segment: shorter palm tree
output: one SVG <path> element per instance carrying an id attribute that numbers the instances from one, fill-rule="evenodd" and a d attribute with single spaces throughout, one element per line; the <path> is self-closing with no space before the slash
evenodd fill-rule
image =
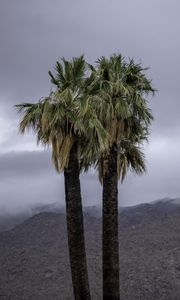
<path id="1" fill-rule="evenodd" d="M 52 148 L 52 157 L 55 167 L 58 172 L 64 171 L 65 187 L 66 210 L 68 241 L 72 280 L 74 292 L 74 296 L 76 300 L 90 300 L 90 293 L 86 257 L 85 244 L 81 192 L 79 174 L 80 176 L 80 168 L 79 163 L 83 154 L 84 148 L 86 143 L 89 145 L 93 143 L 100 149 L 104 149 L 105 144 L 106 132 L 97 118 L 90 101 L 88 94 L 86 94 L 86 87 L 88 80 L 87 76 L 85 75 L 86 65 L 84 58 L 82 57 L 76 58 L 69 62 L 63 59 L 63 64 L 57 62 L 56 67 L 57 74 L 55 78 L 50 71 L 51 80 L 56 84 L 57 88 L 56 92 L 51 92 L 49 96 L 34 104 L 30 103 L 24 103 L 16 106 L 23 115 L 20 125 L 20 130 L 23 134 L 27 128 L 32 128 L 36 134 L 38 143 L 45 145 L 50 145 Z"/>

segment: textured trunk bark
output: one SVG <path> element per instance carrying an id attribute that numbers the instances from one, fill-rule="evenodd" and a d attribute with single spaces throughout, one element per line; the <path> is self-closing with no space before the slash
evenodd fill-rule
<path id="1" fill-rule="evenodd" d="M 103 258 L 103 300 L 120 300 L 119 281 L 119 254 L 118 231 L 118 192 L 117 163 L 117 152 L 114 144 L 111 149 L 108 157 L 104 160 L 103 189 L 103 215 L 102 220 L 103 234 L 102 238 Z"/>
<path id="2" fill-rule="evenodd" d="M 79 164 L 77 156 L 77 146 L 75 143 L 71 151 L 69 161 L 69 166 L 65 169 L 64 173 L 65 179 L 65 186 L 66 208 L 67 229 L 68 235 L 68 241 L 71 272 L 74 294 L 75 300 L 91 300 L 89 285 L 87 267 L 86 256 L 84 235 L 83 216 L 81 195 L 79 173 Z"/>

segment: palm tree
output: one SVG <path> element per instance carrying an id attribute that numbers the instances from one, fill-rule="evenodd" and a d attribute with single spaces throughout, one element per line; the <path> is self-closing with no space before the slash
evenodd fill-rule
<path id="1" fill-rule="evenodd" d="M 69 252 L 72 280 L 74 292 L 74 296 L 76 300 L 90 300 L 90 293 L 86 257 L 82 205 L 80 182 L 79 176 L 80 172 L 79 162 L 83 153 L 84 142 L 89 144 L 93 142 L 99 148 L 103 150 L 106 133 L 98 120 L 90 102 L 88 95 L 86 95 L 86 88 L 88 80 L 88 76 L 86 72 L 86 64 L 83 56 L 74 59 L 70 62 L 62 58 L 62 63 L 56 62 L 56 69 L 57 73 L 55 77 L 49 72 L 52 81 L 57 87 L 56 92 L 51 92 L 49 96 L 34 104 L 30 103 L 24 103 L 16 106 L 19 111 L 23 113 L 22 119 L 20 123 L 20 130 L 23 134 L 27 128 L 31 128 L 36 132 L 38 142 L 43 144 L 52 146 L 52 157 L 55 167 L 58 172 L 64 170 L 65 188 L 66 212 Z"/>
<path id="2" fill-rule="evenodd" d="M 127 64 L 121 55 L 113 55 L 108 59 L 101 57 L 97 62 L 97 70 L 90 66 L 95 74 L 95 79 L 92 87 L 92 91 L 97 99 L 96 111 L 99 119 L 105 128 L 109 133 L 109 140 L 110 146 L 108 150 L 104 152 L 97 161 L 103 185 L 103 218 L 102 222 L 103 232 L 102 240 L 103 256 L 103 300 L 120 300 L 119 281 L 119 255 L 118 226 L 118 178 L 123 179 L 127 170 L 131 166 L 136 172 L 140 173 L 144 171 L 145 167 L 142 153 L 138 147 L 138 143 L 144 139 L 143 136 L 147 138 L 148 132 L 148 128 L 152 119 L 152 115 L 144 96 L 150 92 L 154 92 L 150 82 L 146 77 L 140 64 L 135 64 L 132 59 Z"/>

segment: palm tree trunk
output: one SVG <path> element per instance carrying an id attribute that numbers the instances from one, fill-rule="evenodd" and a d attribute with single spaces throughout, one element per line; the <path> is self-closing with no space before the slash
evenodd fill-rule
<path id="1" fill-rule="evenodd" d="M 103 162 L 104 166 L 103 183 L 103 217 L 102 223 L 103 231 L 102 235 L 103 245 L 102 244 L 103 252 L 103 300 L 120 300 L 119 281 L 119 255 L 118 232 L 118 192 L 117 163 L 117 153 L 115 145 L 113 145 L 107 158 Z"/>
<path id="2" fill-rule="evenodd" d="M 64 172 L 65 180 L 65 186 L 66 208 L 67 229 L 68 235 L 68 241 L 71 272 L 74 295 L 75 300 L 91 300 L 89 285 L 87 267 L 86 256 L 84 235 L 83 216 L 82 205 L 80 184 L 79 173 L 79 164 L 77 156 L 77 144 L 74 144 L 70 153 L 69 164 L 67 168 L 66 167 Z"/>

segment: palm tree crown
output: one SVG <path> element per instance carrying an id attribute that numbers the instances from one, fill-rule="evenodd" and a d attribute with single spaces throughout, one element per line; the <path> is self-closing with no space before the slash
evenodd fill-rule
<path id="1" fill-rule="evenodd" d="M 93 105 L 93 99 L 86 93 L 88 77 L 86 70 L 87 65 L 82 55 L 80 58 L 74 58 L 71 63 L 63 58 L 63 65 L 58 62 L 56 64 L 56 69 L 57 73 L 55 78 L 50 71 L 51 81 L 56 84 L 57 90 L 51 92 L 49 96 L 35 103 L 23 103 L 16 106 L 23 115 L 20 125 L 20 129 L 21 133 L 24 133 L 26 129 L 32 128 L 37 135 L 37 142 L 46 145 L 52 145 L 52 157 L 56 170 L 59 172 L 68 166 L 69 154 L 74 143 L 78 141 L 78 148 L 79 160 L 82 158 L 85 148 L 90 150 L 93 146 L 94 151 L 98 151 L 103 150 L 107 141 L 106 136 L 107 136 L 106 132 L 97 117 Z"/>
<path id="2" fill-rule="evenodd" d="M 98 117 L 104 128 L 108 131 L 109 137 L 109 145 L 115 144 L 118 152 L 118 163 L 124 157 L 127 152 L 127 144 L 129 153 L 130 148 L 135 150 L 140 154 L 136 157 L 140 157 L 141 153 L 141 165 L 144 160 L 140 145 L 143 141 L 148 139 L 149 127 L 153 118 L 151 111 L 148 106 L 147 100 L 145 97 L 150 93 L 154 93 L 155 90 L 152 88 L 151 81 L 147 79 L 144 72 L 147 68 L 142 68 L 140 64 L 136 64 L 133 60 L 126 61 L 120 54 L 112 55 L 109 59 L 102 57 L 97 60 L 97 68 L 91 67 L 92 71 L 94 74 L 94 79 L 90 86 L 91 91 L 90 92 L 96 100 L 95 103 L 95 109 Z M 99 165 L 100 177 L 101 178 L 102 167 L 101 164 L 102 158 L 108 154 L 108 149 L 103 155 L 100 153 L 94 157 L 94 163 L 96 160 L 96 166 Z M 130 164 L 130 160 L 128 158 L 129 164 L 134 170 L 140 171 L 134 163 Z M 118 175 L 122 174 L 121 169 L 121 164 L 118 164 Z M 140 169 L 145 171 L 145 166 Z"/>

